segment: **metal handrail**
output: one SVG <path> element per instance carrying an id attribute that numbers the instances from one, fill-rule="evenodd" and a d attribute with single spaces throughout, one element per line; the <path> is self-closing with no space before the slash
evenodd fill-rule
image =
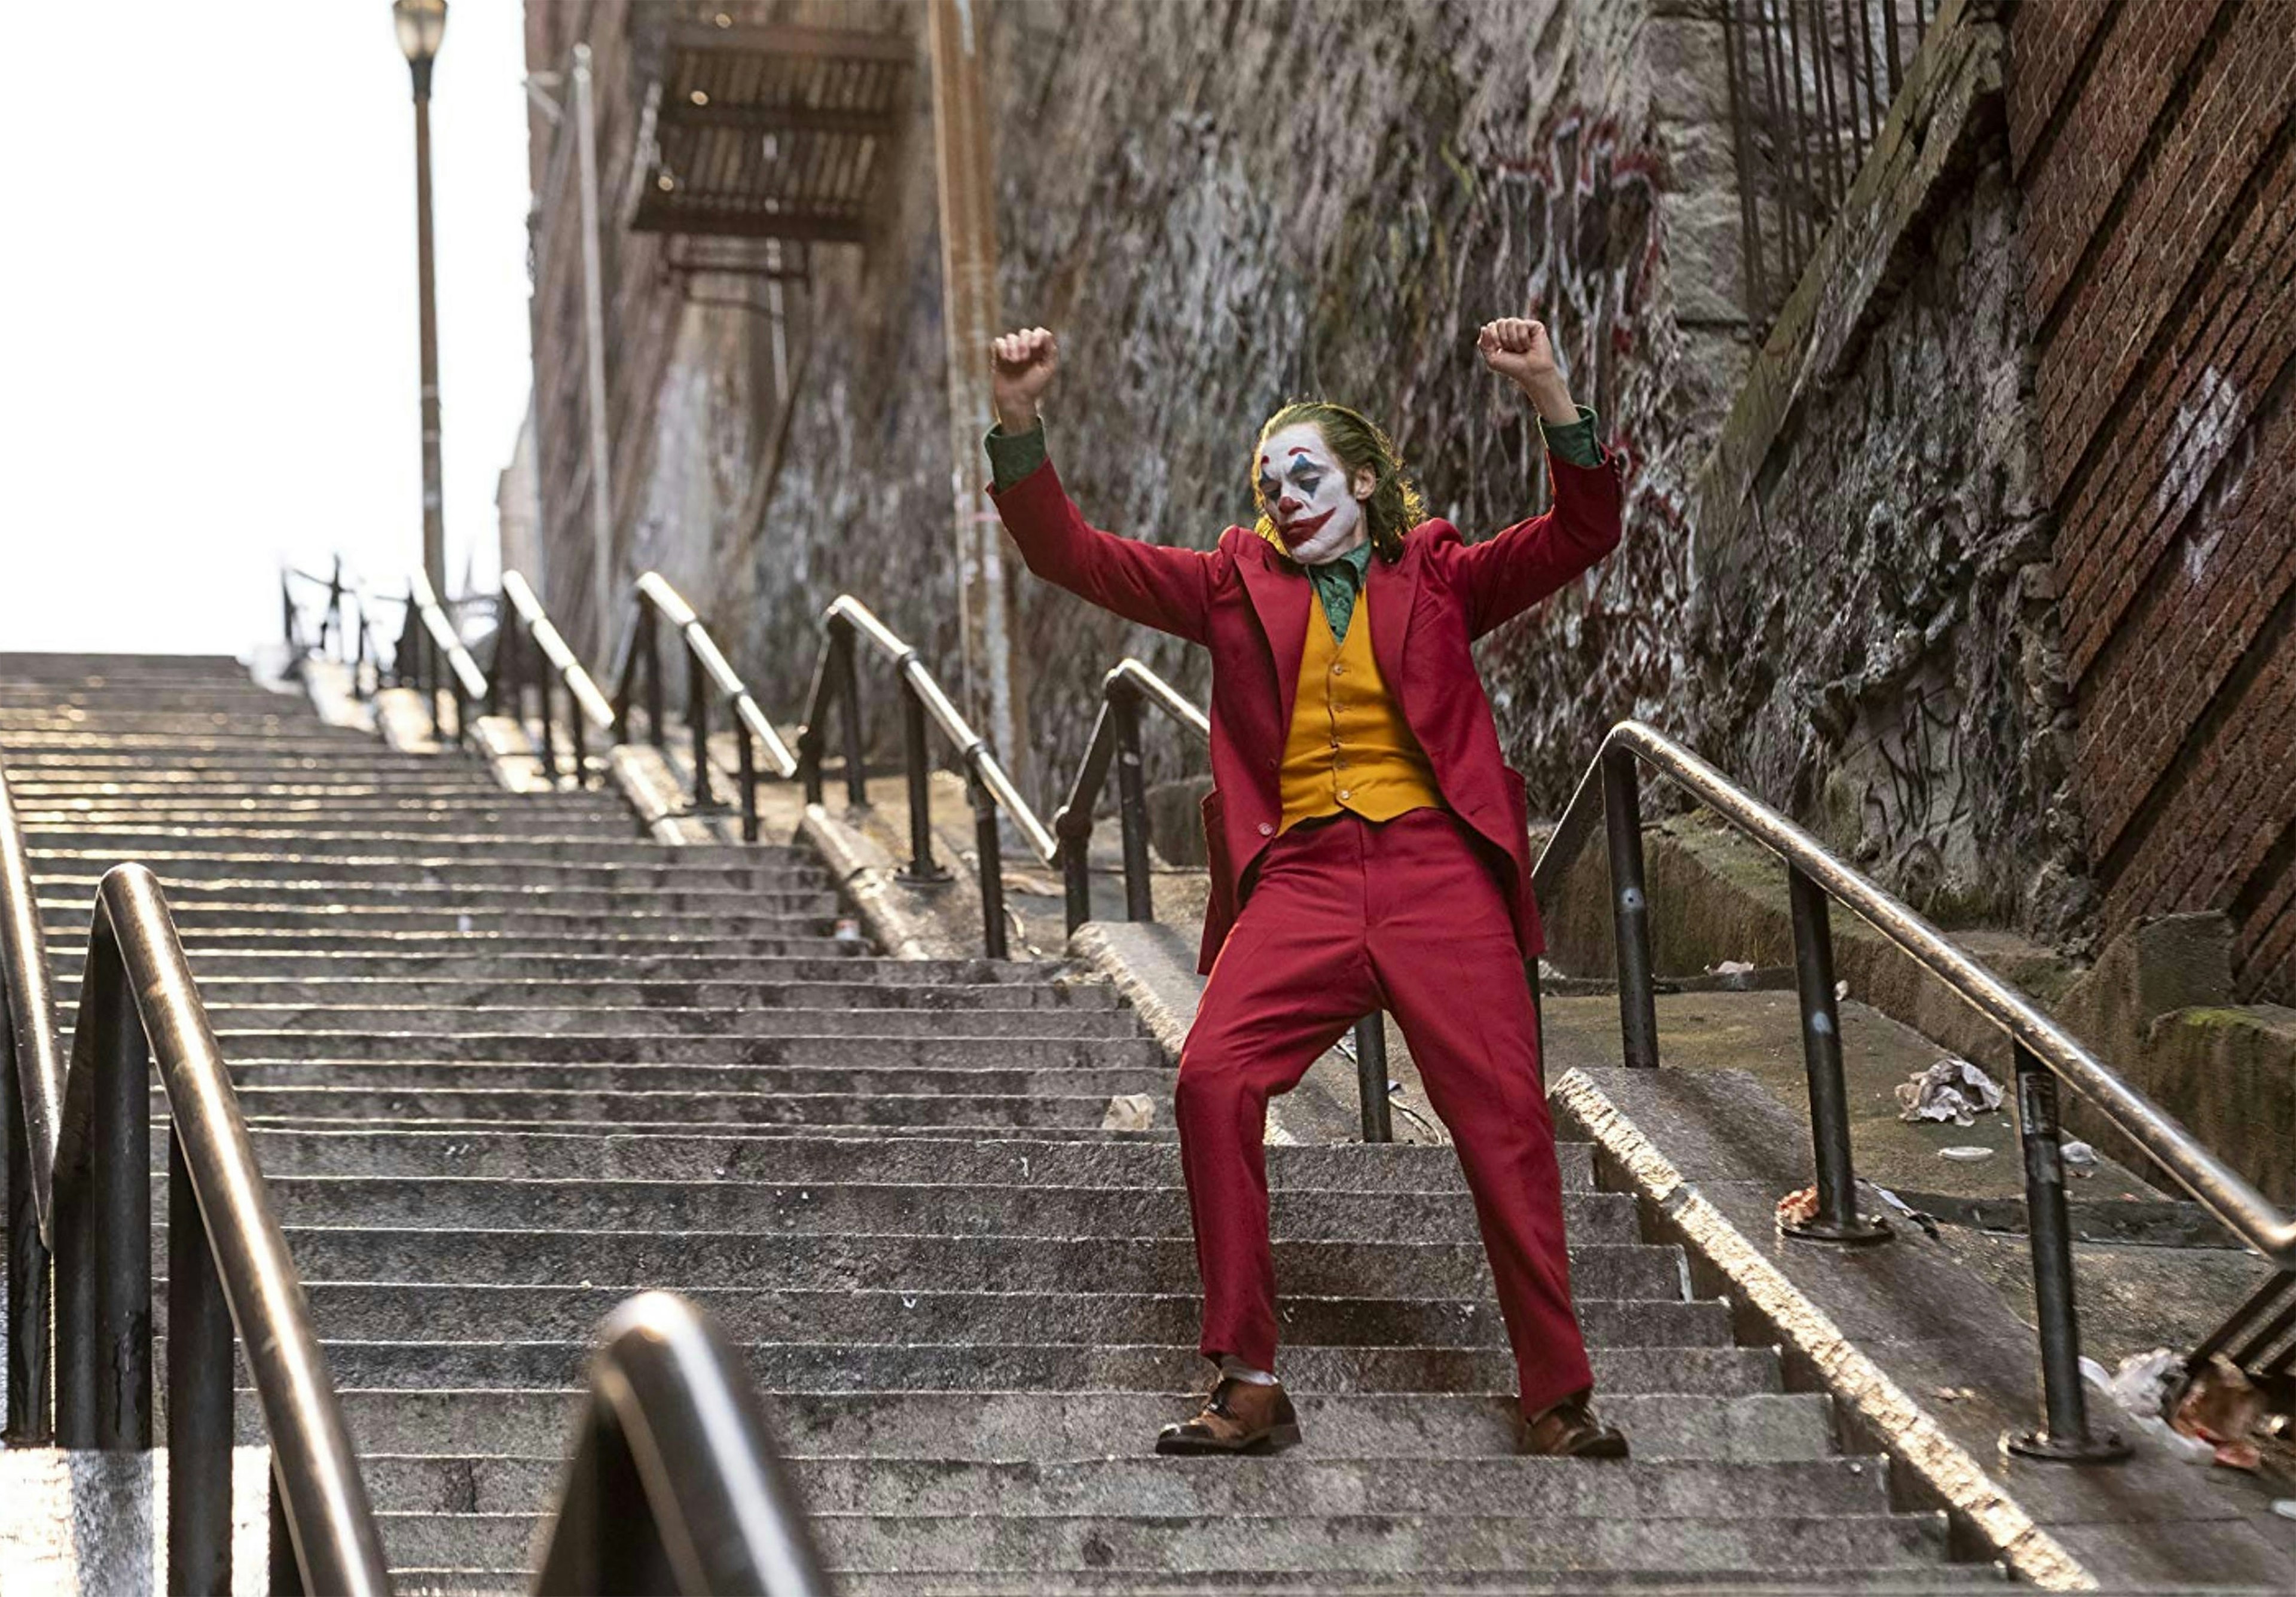
<path id="1" fill-rule="evenodd" d="M 773 1443 L 737 1355 L 693 1304 L 657 1290 L 631 1298 L 609 1318 L 591 1368 L 588 1396 L 535 1587 L 541 1597 L 642 1591 L 770 1593 L 775 1597 L 826 1597 L 830 1590 L 794 1483 Z"/>
<path id="2" fill-rule="evenodd" d="M 540 757 L 544 770 L 554 783 L 560 773 L 556 751 L 554 677 L 565 687 L 569 702 L 568 724 L 576 784 L 586 787 L 590 780 L 586 741 L 590 728 L 611 732 L 614 724 L 614 709 L 549 618 L 527 580 L 513 569 L 502 573 L 502 592 L 507 602 L 497 633 L 489 684 L 488 710 L 499 713 L 506 703 L 509 714 L 523 726 L 526 650 L 537 651 L 546 669 L 532 673 L 540 697 Z"/>
<path id="3" fill-rule="evenodd" d="M 1144 778 L 1139 743 L 1140 708 L 1151 706 L 1209 745 L 1211 729 L 1208 716 L 1170 684 L 1137 659 L 1127 656 L 1103 676 L 1102 701 L 1083 760 L 1063 803 L 1053 817 L 1063 881 L 1067 930 L 1072 935 L 1091 918 L 1089 853 L 1097 803 L 1111 766 L 1117 773 L 1127 921 L 1154 922 Z M 1357 1020 L 1353 1032 L 1363 1134 L 1366 1142 L 1392 1141 L 1384 1024 L 1380 1011 Z"/>
<path id="4" fill-rule="evenodd" d="M 52 973 L 27 848 L 9 790 L 4 761 L 0 761 L 0 983 L 4 983 L 4 1010 L 0 1016 L 0 1127 L 4 1127 L 8 1174 L 6 1199 L 9 1305 L 6 1441 L 21 1446 L 45 1439 L 52 1429 L 47 1369 L 51 1248 L 54 1241 L 52 1193 L 57 1129 L 62 1120 L 65 1070 L 55 1023 Z"/>
<path id="5" fill-rule="evenodd" d="M 453 741 L 458 748 L 466 741 L 472 704 L 487 699 L 488 683 L 425 576 L 418 571 L 410 575 L 406 623 L 397 651 L 403 656 L 409 633 L 417 643 L 413 667 L 414 684 L 428 712 L 434 738 L 444 735 L 439 714 L 438 694 L 443 686 L 450 692 L 455 707 Z"/>
<path id="6" fill-rule="evenodd" d="M 760 749 L 780 778 L 796 775 L 799 763 L 721 651 L 693 610 L 661 576 L 650 570 L 638 578 L 636 621 L 627 637 L 612 703 L 612 725 L 619 739 L 628 741 L 631 701 L 642 673 L 649 739 L 658 749 L 668 749 L 658 648 L 657 622 L 666 622 L 684 639 L 688 664 L 685 713 L 691 741 L 694 808 L 706 812 L 720 808 L 713 790 L 708 747 L 709 696 L 712 689 L 729 707 L 735 729 L 742 839 L 758 841 L 759 823 L 756 800 Z"/>
<path id="7" fill-rule="evenodd" d="M 856 809 L 868 805 L 857 641 L 864 641 L 892 662 L 901 687 L 912 859 L 902 876 L 914 884 L 943 881 L 948 873 L 934 860 L 931 839 L 926 722 L 931 719 L 952 742 L 964 768 L 973 813 L 987 954 L 993 959 L 1008 955 L 998 811 L 1003 811 L 1030 850 L 1047 865 L 1059 859 L 1059 842 L 1030 807 L 984 739 L 973 730 L 938 683 L 918 653 L 851 594 L 841 594 L 824 611 L 824 646 L 819 655 L 805 725 L 799 733 L 798 762 L 808 804 L 819 805 L 824 796 L 824 718 L 832 708 L 840 708 L 848 801 Z"/>
<path id="8" fill-rule="evenodd" d="M 264 1183 L 229 1077 L 160 884 L 147 868 L 130 862 L 105 873 L 95 898 L 53 1164 L 54 1442 L 64 1448 L 148 1451 L 153 1434 L 149 1079 L 154 1061 L 168 1106 L 168 1570 L 173 1592 L 230 1589 L 235 1328 L 271 1442 L 272 1591 L 385 1593 L 390 1588 L 379 1534 L 299 1279 Z M 49 1325 L 28 1328 L 46 1342 Z"/>
<path id="9" fill-rule="evenodd" d="M 1806 1061 L 1809 1081 L 1818 1214 L 1799 1234 L 1826 1241 L 1861 1241 L 1887 1236 L 1887 1226 L 1857 1215 L 1827 913 L 1829 901 L 1844 905 L 2007 1036 L 2012 1044 L 2034 1266 L 2046 1415 L 2044 1429 L 2010 1439 L 2012 1448 L 2029 1456 L 2083 1460 L 2121 1456 L 2117 1438 L 2089 1434 L 2082 1390 L 2056 1093 L 2060 1080 L 2079 1093 L 2215 1216 L 2279 1267 L 2296 1264 L 2296 1223 L 2185 1128 L 2067 1033 L 2018 989 L 1984 968 L 1931 923 L 1680 744 L 1638 721 L 1614 725 L 1534 868 L 1534 891 L 1551 897 L 1601 817 L 1608 840 L 1625 1063 L 1633 1068 L 1657 1065 L 1656 1025 L 1639 815 L 1638 763 L 1651 766 L 1788 865 Z"/>

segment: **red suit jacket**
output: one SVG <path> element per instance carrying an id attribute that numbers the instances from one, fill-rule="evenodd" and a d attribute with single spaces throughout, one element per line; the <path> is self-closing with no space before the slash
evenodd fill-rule
<path id="1" fill-rule="evenodd" d="M 1088 524 L 1047 462 L 992 499 L 1030 571 L 1121 617 L 1208 646 L 1212 652 L 1211 764 L 1215 787 L 1203 802 L 1212 887 L 1198 968 L 1209 971 L 1239 909 L 1251 870 L 1279 824 L 1278 777 L 1303 651 L 1313 587 L 1298 568 L 1250 528 L 1230 526 L 1210 551 L 1150 545 L 1100 530 Z M 1432 519 L 1410 530 L 1396 564 L 1375 561 L 1365 595 L 1377 666 L 1426 754 L 1446 803 L 1504 859 L 1517 941 L 1526 960 L 1545 947 L 1532 890 L 1524 780 L 1503 762 L 1492 714 L 1468 645 L 1575 578 L 1615 547 L 1620 539 L 1622 491 L 1616 455 L 1603 466 L 1584 469 L 1550 457 L 1554 508 L 1469 546 L 1450 522 Z"/>

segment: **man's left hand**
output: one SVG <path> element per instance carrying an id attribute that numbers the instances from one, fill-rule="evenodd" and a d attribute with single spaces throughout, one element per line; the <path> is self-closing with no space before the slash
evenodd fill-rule
<path id="1" fill-rule="evenodd" d="M 1515 382 L 1530 399 L 1544 418 L 1559 425 L 1578 420 L 1578 412 L 1562 376 L 1547 329 L 1542 322 L 1531 318 L 1510 317 L 1486 323 L 1478 333 L 1478 348 L 1488 369 Z"/>

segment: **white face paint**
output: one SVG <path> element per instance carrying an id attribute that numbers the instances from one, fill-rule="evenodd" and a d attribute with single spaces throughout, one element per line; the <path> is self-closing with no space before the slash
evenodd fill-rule
<path id="1" fill-rule="evenodd" d="M 1303 564 L 1320 564 L 1350 552 L 1369 536 L 1361 505 L 1369 487 L 1359 496 L 1316 425 L 1305 422 L 1290 425 L 1268 436 L 1261 444 L 1256 467 L 1256 484 L 1262 508 L 1275 526 L 1291 557 Z"/>

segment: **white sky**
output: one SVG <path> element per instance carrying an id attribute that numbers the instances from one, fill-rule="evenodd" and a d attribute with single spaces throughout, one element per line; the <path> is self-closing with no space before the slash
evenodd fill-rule
<path id="1" fill-rule="evenodd" d="M 408 68 L 395 42 L 388 0 L 69 0 L 8 6 L 10 82 L 0 105 L 0 648 L 241 652 L 277 635 L 276 565 L 283 555 L 315 569 L 339 549 L 381 586 L 420 563 L 421 504 L 412 107 Z M 486 581 L 496 560 L 495 489 L 525 409 L 529 380 L 525 217 L 528 198 L 521 0 L 453 0 L 431 103 L 447 567 L 457 586 L 468 557 Z"/>

